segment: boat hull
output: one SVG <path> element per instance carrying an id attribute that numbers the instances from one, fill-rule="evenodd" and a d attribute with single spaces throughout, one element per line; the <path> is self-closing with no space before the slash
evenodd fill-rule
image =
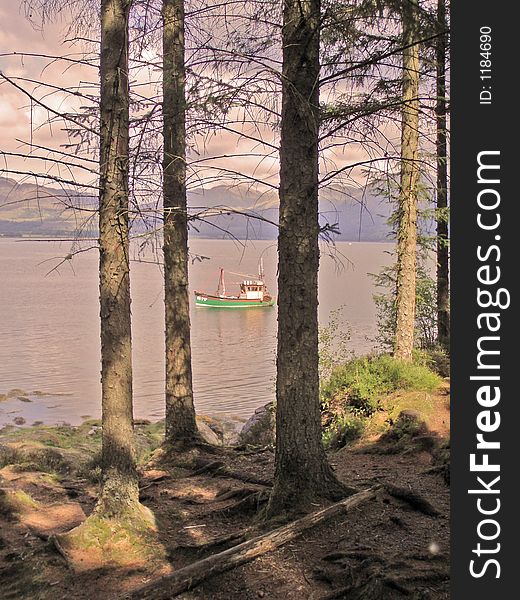
<path id="1" fill-rule="evenodd" d="M 195 291 L 195 303 L 197 307 L 220 308 L 261 308 L 272 307 L 275 303 L 275 299 L 271 297 L 267 300 L 256 300 L 236 298 L 213 296 Z"/>

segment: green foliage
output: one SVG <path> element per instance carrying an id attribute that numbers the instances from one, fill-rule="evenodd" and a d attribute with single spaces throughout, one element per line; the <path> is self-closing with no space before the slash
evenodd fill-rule
<path id="1" fill-rule="evenodd" d="M 333 369 L 329 377 L 321 386 L 322 415 L 325 426 L 323 434 L 323 444 L 330 449 L 337 449 L 360 438 L 367 429 L 374 427 L 373 417 L 377 411 L 383 408 L 382 403 L 386 396 L 398 391 L 431 392 L 441 384 L 441 378 L 428 367 L 430 360 L 425 353 L 417 353 L 416 360 L 412 363 L 400 360 L 388 355 L 369 356 L 353 359 Z"/>
<path id="2" fill-rule="evenodd" d="M 429 350 L 436 348 L 437 327 L 436 294 L 436 284 L 422 265 L 417 268 L 416 289 L 415 347 L 422 349 Z M 396 266 L 382 270 L 378 275 L 374 275 L 376 286 L 381 289 L 381 293 L 375 294 L 373 298 L 376 305 L 376 310 L 378 329 L 378 333 L 375 339 L 381 349 L 388 351 L 393 349 L 396 325 Z"/>
<path id="3" fill-rule="evenodd" d="M 430 349 L 426 349 L 422 350 L 418 349 L 414 350 L 414 362 L 417 364 L 421 364 L 442 377 L 449 377 L 450 373 L 450 358 L 445 349 L 437 346 Z"/>
<path id="4" fill-rule="evenodd" d="M 323 434 L 323 444 L 328 449 L 338 449 L 360 438 L 365 430 L 366 426 L 366 419 L 352 411 L 348 411 L 343 414 L 338 416 L 325 430 Z"/>
<path id="5" fill-rule="evenodd" d="M 427 264 L 429 259 L 435 251 L 437 236 L 431 232 L 433 223 L 440 220 L 445 222 L 449 221 L 449 208 L 436 208 L 433 199 L 434 191 L 424 178 L 420 180 L 417 190 L 418 211 L 417 234 L 416 306 L 415 337 L 414 343 L 416 348 L 431 350 L 437 346 L 437 295 L 436 282 L 430 274 Z M 373 296 L 376 305 L 378 332 L 375 340 L 383 351 L 391 351 L 394 346 L 396 326 L 396 294 L 397 264 L 385 268 L 373 277 L 380 292 Z M 391 237 L 396 238 L 399 219 L 399 207 L 398 203 L 399 187 L 398 182 L 386 177 L 372 176 L 371 185 L 378 196 L 385 197 L 394 208 L 388 222 L 392 229 Z M 449 240 L 444 240 L 442 244 L 449 245 Z"/>
<path id="6" fill-rule="evenodd" d="M 394 358 L 388 355 L 380 355 L 371 357 L 363 357 L 351 361 L 334 369 L 329 379 L 322 387 L 322 402 L 325 408 L 338 401 L 346 407 L 357 410 L 359 414 L 369 416 L 379 409 L 380 396 L 399 390 L 419 390 L 430 391 L 436 388 L 441 382 L 440 377 L 422 364 L 412 363 Z"/>
<path id="7" fill-rule="evenodd" d="M 353 354 L 348 345 L 350 338 L 350 328 L 342 316 L 343 306 L 342 306 L 330 312 L 329 319 L 326 325 L 319 327 L 319 376 L 321 381 L 329 378 L 334 368 L 352 358 Z"/>

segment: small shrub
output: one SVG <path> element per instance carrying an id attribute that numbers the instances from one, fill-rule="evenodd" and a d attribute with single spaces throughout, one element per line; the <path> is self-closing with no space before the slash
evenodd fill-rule
<path id="1" fill-rule="evenodd" d="M 352 412 L 348 412 L 338 416 L 324 432 L 323 437 L 324 446 L 328 449 L 338 449 L 358 439 L 362 436 L 366 426 L 366 421 L 363 417 Z"/>
<path id="2" fill-rule="evenodd" d="M 339 308 L 330 312 L 327 325 L 320 325 L 319 330 L 319 374 L 320 380 L 326 380 L 335 368 L 353 357 L 353 353 L 349 346 L 351 331 L 350 327 L 341 314 L 345 306 L 340 306 Z"/>
<path id="3" fill-rule="evenodd" d="M 450 358 L 446 351 L 443 348 L 437 347 L 428 350 L 414 351 L 414 361 L 418 364 L 422 364 L 439 375 L 444 378 L 450 376 Z"/>

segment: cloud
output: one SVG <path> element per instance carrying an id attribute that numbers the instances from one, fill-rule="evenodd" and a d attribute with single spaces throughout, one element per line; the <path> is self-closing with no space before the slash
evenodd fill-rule
<path id="1" fill-rule="evenodd" d="M 5 50 L 0 58 L 0 69 L 17 84 L 57 112 L 75 112 L 88 101 L 37 83 L 41 82 L 73 91 L 81 90 L 95 93 L 98 82 L 97 66 L 80 65 L 29 55 L 40 54 L 78 58 L 83 51 L 91 51 L 90 46 L 80 40 L 65 43 L 71 16 L 64 12 L 52 22 L 47 22 L 41 30 L 32 25 L 15 2 L 4 2 L 0 8 L 0 47 Z M 225 173 L 234 171 L 247 173 L 249 177 L 276 186 L 278 179 L 278 132 L 271 125 L 260 123 L 240 123 L 239 113 L 231 111 L 230 118 L 236 118 L 236 125 L 229 125 L 239 133 L 220 131 L 207 136 L 199 135 L 195 137 L 196 151 L 191 154 L 192 159 L 199 162 L 196 167 L 200 177 L 212 185 L 225 181 Z M 33 102 L 24 94 L 5 81 L 0 81 L 0 124 L 2 128 L 2 151 L 13 153 L 28 153 L 30 149 L 19 140 L 58 150 L 68 156 L 72 151 L 64 145 L 70 142 L 63 123 L 55 120 L 55 116 Z M 359 147 L 352 145 L 345 148 L 338 147 L 328 153 L 321 166 L 322 175 L 328 169 L 339 168 L 362 159 L 366 156 Z M 63 167 L 53 166 L 51 162 L 4 155 L 0 168 L 4 168 L 6 159 L 11 170 L 64 174 Z M 139 87 L 139 92 L 157 96 L 160 73 L 151 69 L 143 69 L 135 73 L 135 81 L 141 83 L 151 76 L 157 81 L 153 84 Z M 150 45 L 142 57 L 155 62 L 161 53 Z M 93 183 L 93 175 L 78 170 L 75 175 L 81 183 Z M 240 135 L 240 132 L 267 141 L 267 146 Z M 88 0 L 76 0 L 69 4 L 76 10 Z M 208 160 L 223 155 L 227 157 Z M 47 154 L 39 149 L 38 154 Z M 65 171 L 69 180 L 70 172 Z M 96 157 L 93 151 L 90 158 Z M 356 176 L 361 177 L 359 169 Z"/>

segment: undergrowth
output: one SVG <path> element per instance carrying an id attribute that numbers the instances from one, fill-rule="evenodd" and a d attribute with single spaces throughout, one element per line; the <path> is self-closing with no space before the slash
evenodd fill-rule
<path id="1" fill-rule="evenodd" d="M 333 369 L 330 376 L 321 386 L 321 398 L 324 426 L 324 442 L 327 447 L 340 447 L 362 436 L 372 416 L 383 408 L 382 402 L 385 397 L 397 391 L 418 391 L 431 392 L 441 384 L 441 378 L 429 368 L 423 355 L 417 355 L 413 363 L 394 358 L 388 354 L 356 358 Z"/>

